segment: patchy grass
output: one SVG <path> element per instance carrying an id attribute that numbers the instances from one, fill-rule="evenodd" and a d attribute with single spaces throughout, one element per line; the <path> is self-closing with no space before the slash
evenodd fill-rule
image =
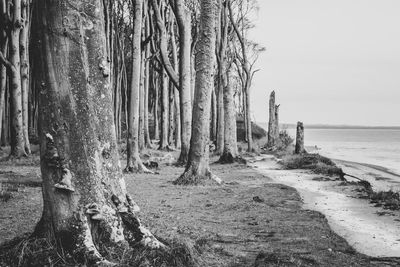
<path id="1" fill-rule="evenodd" d="M 332 176 L 343 176 L 343 170 L 336 165 L 333 161 L 326 157 L 322 156 L 318 154 L 304 154 L 302 155 L 289 155 L 282 158 L 281 164 L 287 169 L 305 169 L 310 170 L 317 174 L 320 174 Z"/>
<path id="2" fill-rule="evenodd" d="M 395 192 L 390 190 L 391 191 L 387 191 L 373 192 L 370 195 L 371 203 L 376 203 L 377 206 L 381 206 L 386 209 L 393 210 L 400 210 L 400 194 L 399 192 Z"/>

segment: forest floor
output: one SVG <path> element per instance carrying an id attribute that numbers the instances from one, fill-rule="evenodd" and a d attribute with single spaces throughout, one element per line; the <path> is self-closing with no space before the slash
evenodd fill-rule
<path id="1" fill-rule="evenodd" d="M 183 240 L 193 247 L 199 266 L 399 266 L 394 261 L 371 258 L 357 252 L 343 239 L 331 230 L 325 217 L 319 212 L 304 209 L 302 200 L 299 194 L 294 188 L 273 182 L 270 178 L 262 174 L 252 167 L 241 164 L 223 165 L 211 164 L 211 170 L 225 182 L 222 186 L 176 186 L 171 183 L 183 173 L 183 168 L 164 163 L 159 166 L 158 174 L 124 174 L 127 185 L 127 189 L 141 208 L 140 217 L 143 223 L 157 236 L 162 238 Z M 0 243 L 32 230 L 41 215 L 42 201 L 38 151 L 31 158 L 10 162 L 0 161 L 0 191 L 10 193 L 9 197 L 0 198 Z M 7 156 L 7 149 L 0 152 L 0 158 Z M 218 158 L 212 157 L 210 162 L 215 162 Z M 150 151 L 151 154 L 160 154 L 160 152 Z M 171 154 L 176 157 L 176 153 Z"/>

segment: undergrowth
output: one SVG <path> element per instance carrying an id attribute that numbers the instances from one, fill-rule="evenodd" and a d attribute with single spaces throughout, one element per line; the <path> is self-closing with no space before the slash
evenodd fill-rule
<path id="1" fill-rule="evenodd" d="M 326 157 L 322 156 L 318 154 L 303 154 L 301 155 L 290 155 L 286 156 L 282 159 L 281 164 L 287 169 L 305 169 L 310 170 L 317 174 L 320 174 L 332 176 L 338 176 L 343 177 L 343 170 L 336 165 L 332 160 Z"/>
<path id="2" fill-rule="evenodd" d="M 142 266 L 167 267 L 171 266 L 182 267 L 187 267 L 198 266 L 196 258 L 197 252 L 185 242 L 174 240 L 170 241 L 164 240 L 160 240 L 169 247 L 166 249 L 161 249 L 157 250 L 146 248 L 142 246 L 134 247 L 123 246 L 103 247 L 101 249 L 102 254 L 111 262 L 116 263 L 116 266 Z M 86 266 L 87 262 L 81 262 L 63 251 L 57 248 L 56 244 L 45 238 L 31 238 L 26 235 L 14 239 L 4 244 L 0 245 L 0 266 L 19 266 L 23 267 L 38 266 Z"/>

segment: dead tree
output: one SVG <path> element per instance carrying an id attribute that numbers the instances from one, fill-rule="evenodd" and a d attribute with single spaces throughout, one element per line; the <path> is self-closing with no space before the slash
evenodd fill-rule
<path id="1" fill-rule="evenodd" d="M 138 208 L 126 191 L 125 183 L 120 171 L 118 149 L 113 118 L 113 106 L 110 74 L 106 43 L 103 1 L 95 0 L 78 1 L 74 0 L 68 2 L 48 0 L 39 0 L 38 11 L 42 19 L 41 36 L 43 66 L 41 84 L 40 117 L 41 131 L 40 135 L 44 206 L 42 218 L 36 228 L 36 236 L 53 239 L 58 246 L 86 264 L 93 265 L 110 266 L 98 250 L 105 244 L 112 245 L 142 245 L 154 248 L 165 247 L 147 229 L 143 228 L 139 220 L 134 213 Z M 136 11 L 140 10 L 141 1 L 135 1 Z"/>
<path id="2" fill-rule="evenodd" d="M 304 147 L 304 127 L 302 122 L 298 122 L 297 125 L 296 141 L 295 150 L 295 154 L 302 154 L 306 153 L 306 151 Z"/>
<path id="3" fill-rule="evenodd" d="M 195 184 L 204 183 L 206 180 L 213 179 L 221 183 L 220 179 L 210 173 L 209 162 L 209 143 L 210 121 L 211 96 L 214 83 L 214 63 L 216 38 L 215 27 L 216 19 L 215 15 L 216 5 L 216 0 L 204 0 L 199 4 L 201 5 L 200 28 L 199 41 L 197 45 L 197 49 L 198 53 L 196 57 L 196 85 L 193 109 L 192 130 L 192 136 L 188 161 L 184 173 L 173 183 L 178 184 Z"/>
<path id="4" fill-rule="evenodd" d="M 270 95 L 269 104 L 269 116 L 268 131 L 268 135 L 267 148 L 273 148 L 276 146 L 279 136 L 279 125 L 278 119 L 279 107 L 275 102 L 275 91 L 272 91 Z"/>

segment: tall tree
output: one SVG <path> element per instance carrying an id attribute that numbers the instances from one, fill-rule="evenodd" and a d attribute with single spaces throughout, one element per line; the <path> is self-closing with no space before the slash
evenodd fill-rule
<path id="1" fill-rule="evenodd" d="M 131 69 L 132 73 L 131 78 L 131 82 L 129 98 L 129 112 L 128 127 L 127 150 L 127 165 L 125 170 L 129 172 L 150 172 L 143 164 L 140 158 L 139 153 L 139 104 L 141 75 L 141 66 L 142 62 L 141 57 L 142 13 L 143 9 L 143 0 L 132 0 L 134 15 L 132 42 L 132 64 Z"/>
<path id="2" fill-rule="evenodd" d="M 196 68 L 196 85 L 193 109 L 192 130 L 191 142 L 188 161 L 184 173 L 173 183 L 178 184 L 195 184 L 202 183 L 209 179 L 213 179 L 218 182 L 222 181 L 212 174 L 209 167 L 209 140 L 211 95 L 214 84 L 214 69 L 216 34 L 215 30 L 216 20 L 215 11 L 217 6 L 216 0 L 203 0 L 200 4 L 201 8 L 199 41 L 197 45 Z"/>
<path id="3" fill-rule="evenodd" d="M 24 136 L 23 115 L 22 101 L 21 80 L 20 44 L 20 35 L 22 27 L 24 26 L 21 14 L 21 0 L 13 0 L 11 5 L 9 15 L 4 18 L 11 18 L 6 22 L 10 28 L 9 49 L 9 57 L 7 60 L 0 50 L 0 63 L 5 65 L 10 73 L 10 100 L 11 104 L 10 108 L 11 124 L 11 145 L 10 158 L 18 158 L 22 156 L 26 156 L 27 154 L 25 150 Z"/>
<path id="4" fill-rule="evenodd" d="M 104 243 L 116 245 L 128 243 L 132 245 L 139 244 L 155 248 L 164 247 L 150 232 L 143 227 L 133 212 L 138 209 L 131 197 L 127 195 L 124 180 L 121 175 L 114 123 L 111 83 L 106 43 L 103 0 L 68 1 L 38 0 L 38 12 L 43 21 L 41 27 L 42 60 L 43 58 L 40 103 L 40 115 L 41 131 L 40 135 L 44 206 L 42 218 L 36 228 L 36 235 L 56 239 L 58 245 L 75 257 L 90 265 L 97 265 L 110 266 L 98 250 Z M 136 11 L 140 10 L 141 1 L 135 1 Z"/>

